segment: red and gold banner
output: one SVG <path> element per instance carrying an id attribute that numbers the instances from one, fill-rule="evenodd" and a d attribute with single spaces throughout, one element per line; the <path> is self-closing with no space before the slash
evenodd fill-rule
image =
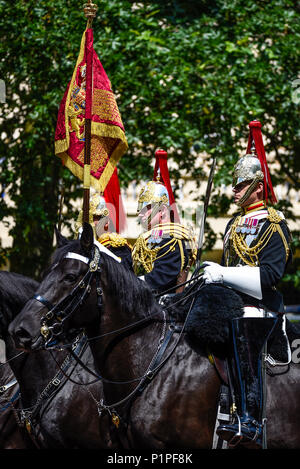
<path id="1" fill-rule="evenodd" d="M 83 35 L 79 54 L 72 78 L 66 90 L 59 109 L 55 137 L 55 154 L 60 157 L 64 165 L 70 169 L 73 174 L 83 181 L 84 175 L 85 119 L 91 119 L 91 140 L 90 163 L 90 185 L 100 192 L 104 192 L 118 162 L 128 147 L 123 124 L 114 95 L 111 88 L 111 84 L 101 63 L 93 47 L 93 29 L 87 28 Z M 92 62 L 92 67 L 87 67 L 87 61 Z M 89 76 L 89 70 L 92 70 L 92 76 Z M 88 86 L 89 81 L 92 86 Z"/>

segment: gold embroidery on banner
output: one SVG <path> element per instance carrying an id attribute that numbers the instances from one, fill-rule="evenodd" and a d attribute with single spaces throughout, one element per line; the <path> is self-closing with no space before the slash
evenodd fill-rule
<path id="1" fill-rule="evenodd" d="M 118 123 L 118 124 L 123 126 L 122 120 L 120 115 L 116 101 L 114 95 L 111 91 L 100 89 L 94 89 L 93 96 L 92 114 L 100 116 L 104 120 L 113 121 Z"/>
<path id="2" fill-rule="evenodd" d="M 69 121 L 71 128 L 70 132 L 75 131 L 77 137 L 80 141 L 84 141 L 84 132 L 82 133 L 80 128 L 84 125 L 85 119 L 83 118 L 79 119 L 78 115 L 85 113 L 86 93 L 86 64 L 80 68 L 80 72 L 82 79 L 81 85 L 79 87 L 75 81 L 74 81 L 70 97 L 70 101 L 67 110 Z"/>
<path id="3" fill-rule="evenodd" d="M 124 131 L 117 125 L 113 125 L 108 123 L 91 122 L 91 134 L 102 138 L 104 148 L 98 154 L 96 149 L 93 158 L 97 163 L 91 162 L 91 169 L 94 173 L 98 173 L 99 167 L 103 166 L 103 172 L 96 177 L 91 176 L 91 185 L 99 192 L 103 192 L 107 185 L 120 158 L 128 148 L 128 145 Z M 83 152 L 77 157 L 82 165 L 71 158 L 67 152 L 69 148 L 70 140 L 70 132 L 75 131 L 77 136 L 82 137 L 83 133 L 80 136 L 80 127 L 83 122 L 78 119 L 76 114 L 77 110 L 73 108 L 74 112 L 69 115 L 69 106 L 71 110 L 72 91 L 78 86 L 75 81 L 78 68 L 84 58 L 85 36 L 84 31 L 81 42 L 80 50 L 67 95 L 65 107 L 65 123 L 66 135 L 64 139 L 55 141 L 55 154 L 60 157 L 65 167 L 69 169 L 73 174 L 81 180 L 83 180 Z M 95 90 L 93 99 L 95 105 L 100 107 L 104 105 L 101 101 L 105 101 L 107 108 L 105 112 L 105 119 L 111 120 L 123 126 L 122 122 L 113 93 L 105 90 Z M 79 107 L 82 102 L 80 94 L 76 103 Z M 93 105 L 92 113 L 96 109 Z M 72 124 L 70 121 L 70 116 L 72 119 Z"/>
<path id="4" fill-rule="evenodd" d="M 105 137 L 99 137 L 93 135 L 91 138 L 91 172 L 97 173 L 100 168 L 104 168 L 108 161 L 110 155 L 115 145 L 114 139 Z M 84 150 L 83 148 L 78 158 L 80 162 L 84 163 Z"/>

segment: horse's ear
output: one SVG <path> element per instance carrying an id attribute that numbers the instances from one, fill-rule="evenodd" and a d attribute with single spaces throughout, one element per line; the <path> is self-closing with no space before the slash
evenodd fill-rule
<path id="1" fill-rule="evenodd" d="M 54 229 L 56 240 L 56 244 L 58 248 L 59 248 L 67 244 L 68 244 L 68 239 L 62 235 L 56 226 L 55 225 Z"/>
<path id="2" fill-rule="evenodd" d="M 86 222 L 84 222 L 83 226 L 83 230 L 81 235 L 80 240 L 81 247 L 84 253 L 88 255 L 90 254 L 94 243 L 94 235 L 93 230 L 90 224 Z"/>

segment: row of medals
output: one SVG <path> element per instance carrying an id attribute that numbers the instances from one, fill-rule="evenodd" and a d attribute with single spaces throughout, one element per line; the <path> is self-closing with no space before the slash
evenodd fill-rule
<path id="1" fill-rule="evenodd" d="M 235 233 L 252 234 L 252 235 L 257 234 L 259 222 L 258 224 L 258 219 L 254 219 L 246 218 L 243 223 L 242 225 L 238 225 L 235 230 L 237 232 Z"/>

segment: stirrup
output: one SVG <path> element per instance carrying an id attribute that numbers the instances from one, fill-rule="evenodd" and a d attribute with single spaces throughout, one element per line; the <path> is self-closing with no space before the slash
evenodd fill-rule
<path id="1" fill-rule="evenodd" d="M 233 436 L 231 440 L 228 441 L 229 448 L 230 447 L 235 447 L 242 441 L 243 437 L 241 426 L 241 422 L 240 418 L 238 414 L 236 414 L 236 418 L 238 419 L 238 432 Z"/>

